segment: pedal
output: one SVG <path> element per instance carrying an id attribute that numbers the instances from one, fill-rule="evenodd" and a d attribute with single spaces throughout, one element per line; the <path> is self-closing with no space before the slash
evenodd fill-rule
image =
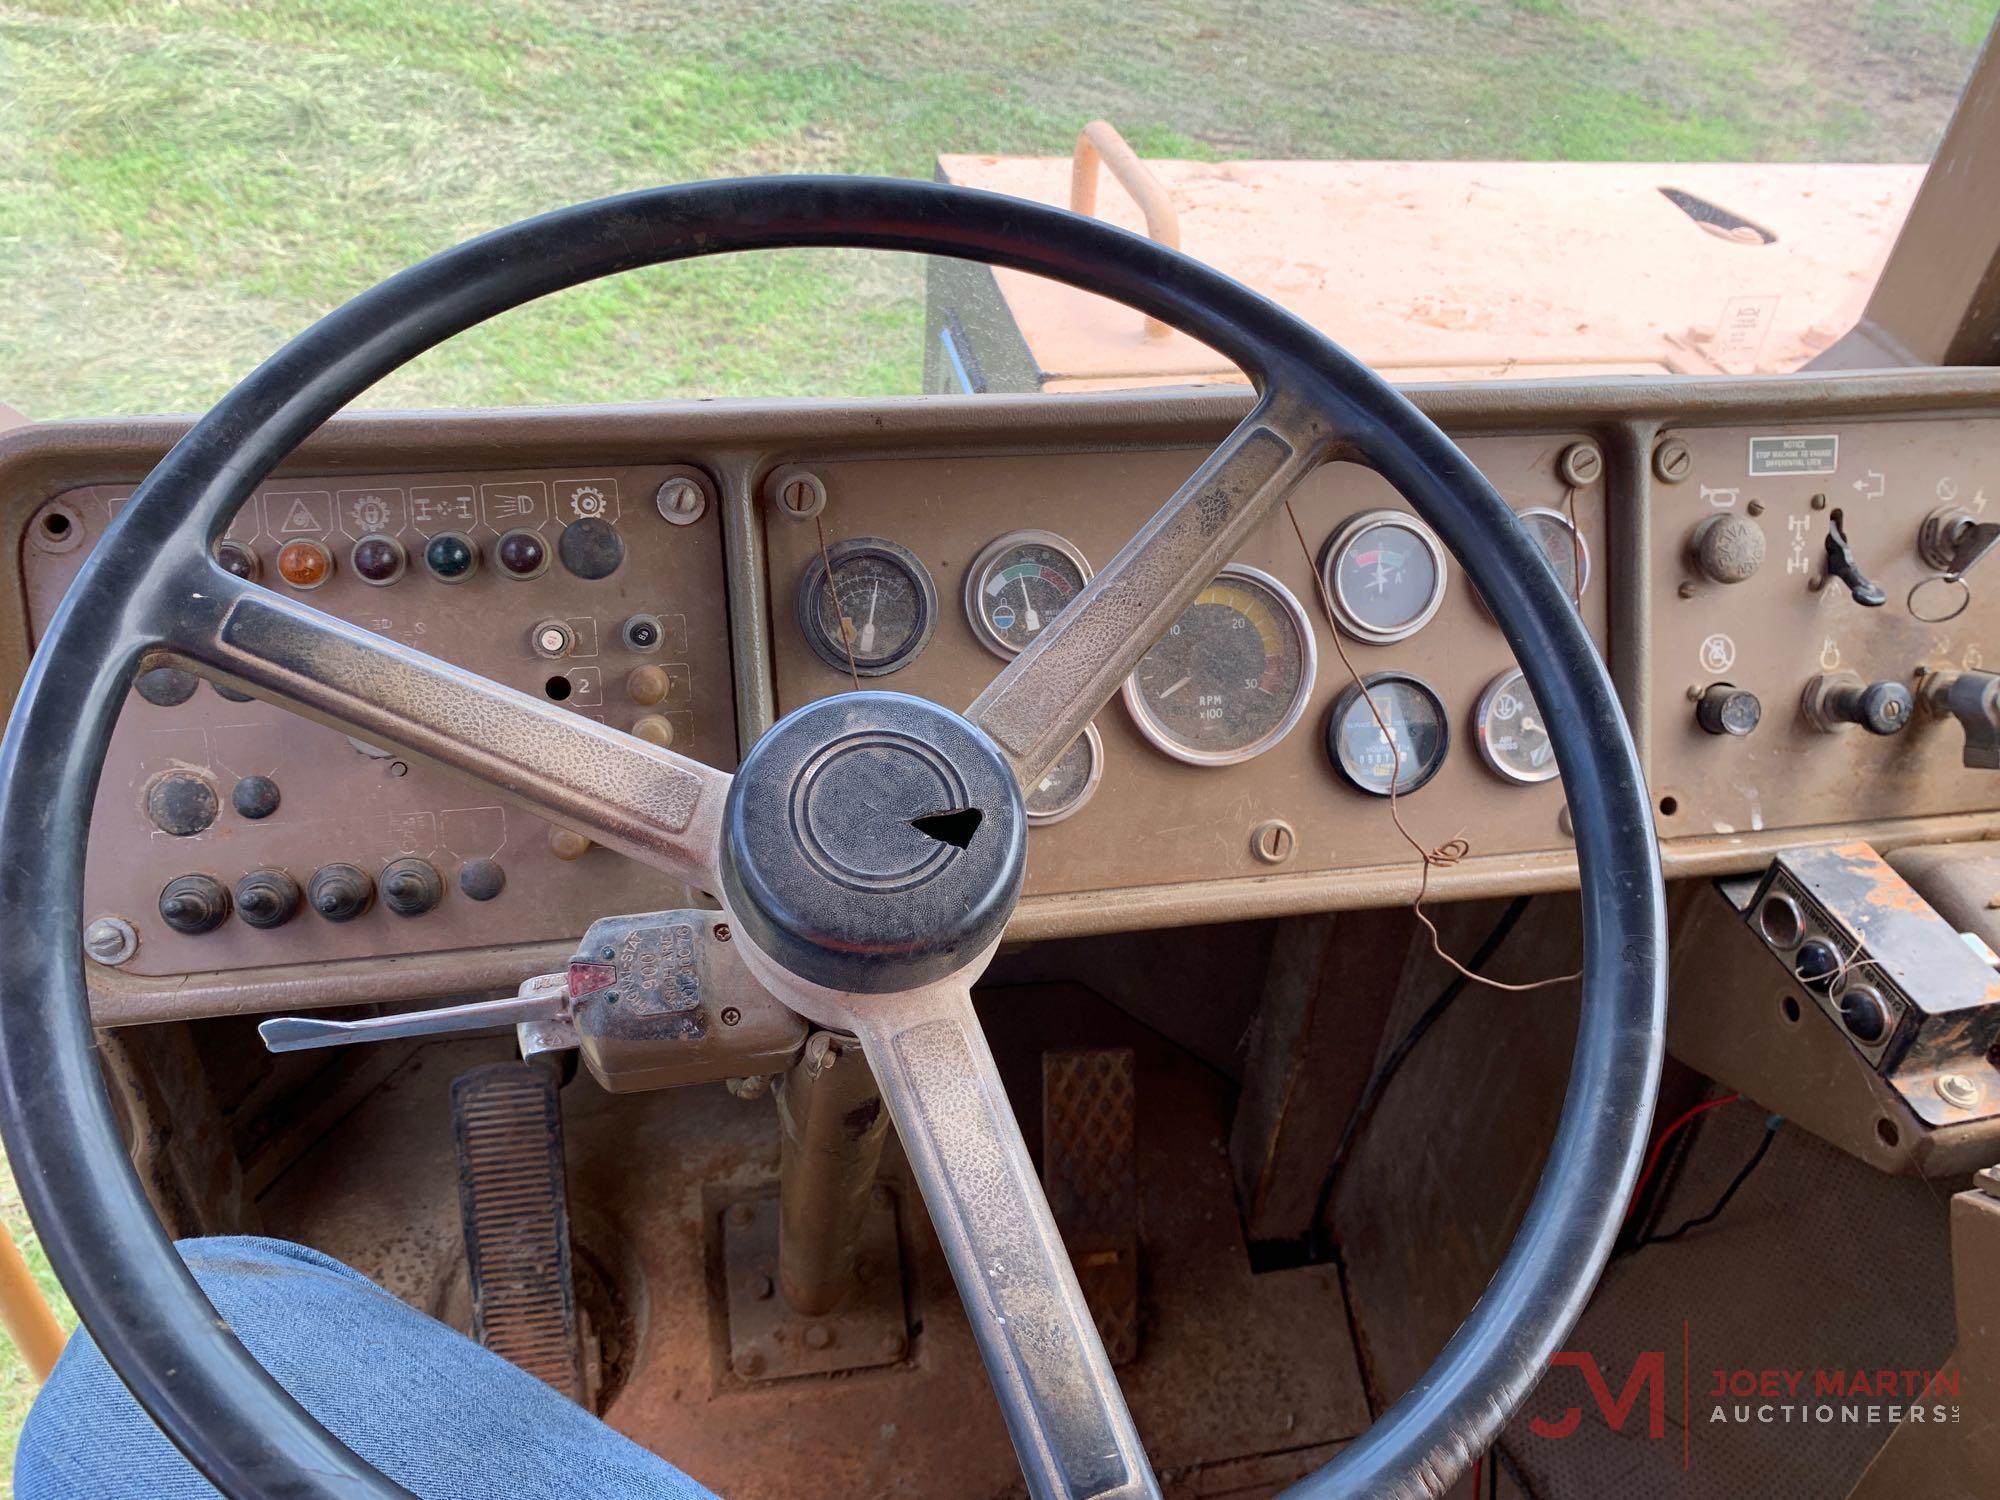
<path id="1" fill-rule="evenodd" d="M 1048 1201 L 1113 1366 L 1136 1359 L 1139 1348 L 1138 1291 L 1138 1217 L 1135 1060 L 1131 1048 L 1056 1049 L 1043 1053 L 1043 1178 Z"/>
<path id="2" fill-rule="evenodd" d="M 451 1090 L 462 1215 L 477 1342 L 582 1405 L 588 1393 L 572 1271 L 561 1120 L 555 1079 L 549 1070 L 522 1061 L 473 1068 L 454 1079 Z"/>

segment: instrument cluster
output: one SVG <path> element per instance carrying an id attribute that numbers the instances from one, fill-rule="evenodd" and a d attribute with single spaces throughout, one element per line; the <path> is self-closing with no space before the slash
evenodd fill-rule
<path id="1" fill-rule="evenodd" d="M 1292 502 L 1311 552 L 1281 514 L 1208 584 L 1129 676 L 1118 699 L 1028 798 L 1034 823 L 1076 822 L 1042 837 L 1072 880 L 1099 879 L 1198 878 L 1193 856 L 1241 869 L 1320 866 L 1346 858 L 1356 826 L 1392 823 L 1364 808 L 1393 798 L 1530 798 L 1542 816 L 1526 847 L 1559 847 L 1560 796 L 1550 735 L 1496 625 L 1437 537 L 1372 473 L 1343 464 L 1309 477 Z M 1065 468 L 1119 470 L 1052 489 L 1055 467 L 1008 493 L 1009 459 L 829 465 L 815 473 L 829 503 L 805 526 L 775 507 L 766 527 L 780 591 L 791 577 L 796 629 L 777 640 L 780 712 L 868 679 L 962 707 L 1084 591 L 1098 560 L 1120 547 L 1178 480 L 1174 455 L 1075 456 Z M 1492 439 L 1474 444 L 1557 578 L 1600 629 L 1604 610 L 1591 585 L 1592 534 L 1602 529 L 1602 486 L 1563 478 L 1581 440 Z M 997 534 L 977 530 L 977 518 L 1000 515 L 1020 523 Z M 1336 845 L 1328 836 L 1343 812 L 1350 818 Z M 1091 807 L 1093 798 L 1121 804 L 1120 814 Z M 1454 808 L 1467 824 L 1488 809 Z M 1114 828 L 1123 856 L 1102 844 Z"/>

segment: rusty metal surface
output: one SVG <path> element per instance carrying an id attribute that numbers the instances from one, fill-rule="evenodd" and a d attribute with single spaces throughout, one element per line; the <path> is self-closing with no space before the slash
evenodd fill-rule
<path id="1" fill-rule="evenodd" d="M 781 1215 L 779 1195 L 766 1191 L 742 1198 L 711 1215 L 712 1232 L 718 1237 L 726 1292 L 728 1373 L 744 1383 L 776 1381 L 897 1365 L 910 1348 L 894 1193 L 885 1185 L 864 1194 L 849 1245 L 850 1270 L 835 1304 L 810 1312 L 794 1306 L 781 1284 Z"/>
<path id="2" fill-rule="evenodd" d="M 780 1077 L 774 1095 L 782 1136 L 780 1171 L 780 1239 L 777 1281 L 784 1303 L 798 1313 L 813 1315 L 831 1312 L 857 1289 L 857 1265 L 864 1230 L 874 1218 L 875 1183 L 890 1125 L 878 1085 L 858 1042 L 821 1031 L 810 1037 L 796 1063 Z"/>
<path id="3" fill-rule="evenodd" d="M 769 1104 L 735 1099 L 718 1086 L 613 1098 L 582 1079 L 564 1091 L 572 1224 L 578 1258 L 611 1269 L 632 1312 L 631 1376 L 605 1414 L 613 1425 L 738 1500 L 820 1495 L 1018 1496 L 1020 1477 L 969 1330 L 926 1216 L 912 1211 L 901 1226 L 913 1339 L 906 1362 L 875 1371 L 746 1385 L 727 1370 L 721 1259 L 705 1260 L 709 1215 L 776 1178 L 779 1134 Z M 1304 1473 L 1368 1422 L 1335 1272 L 1323 1266 L 1252 1275 L 1238 1227 L 1224 1141 L 1233 1089 L 1222 1077 L 1072 986 L 997 990 L 982 1006 L 1015 1097 L 1032 1102 L 1044 1046 L 1132 1046 L 1148 1108 L 1138 1119 L 1141 1219 L 1148 1233 L 1144 1353 L 1120 1373 L 1142 1435 L 1171 1495 L 1260 1493 Z M 460 1059 L 493 1055 L 494 1043 L 458 1042 L 426 1047 L 383 1088 L 347 1116 L 263 1198 L 267 1228 L 328 1250 L 451 1321 L 460 1282 L 447 1084 Z M 897 1150 L 884 1166 L 906 1204 L 917 1202 Z"/>
<path id="4" fill-rule="evenodd" d="M 1139 1355 L 1139 1240 L 1136 1135 L 1137 1087 L 1131 1048 L 1051 1049 L 1042 1058 L 1043 1149 L 1042 1176 L 1050 1207 L 1113 1367 L 1128 1364 Z"/>
<path id="5" fill-rule="evenodd" d="M 1189 161 L 1147 160 L 1178 214 L 1185 248 L 1333 334 L 1371 366 L 1403 379 L 1664 372 L 1743 373 L 1794 370 L 1853 325 L 1925 173 L 1921 165 L 1872 166 L 1552 163 Z M 1151 340 L 1134 314 L 1103 300 L 1002 268 L 993 276 L 1046 389 L 1088 388 L 1143 379 L 1241 379 L 1218 356 L 1181 335 Z M 942 155 L 941 179 L 1053 203 L 1068 201 L 1070 159 Z M 1663 187 L 1690 193 L 1776 234 L 1773 243 L 1743 243 L 1713 233 L 1663 195 Z M 1143 225 L 1137 206 L 1107 201 L 1101 216 L 1136 231 Z"/>
<path id="6" fill-rule="evenodd" d="M 481 1065 L 458 1076 L 451 1085 L 460 1196 L 475 1339 L 576 1402 L 584 1402 L 586 1387 L 572 1272 L 560 1108 L 552 1072 L 531 1063 Z"/>

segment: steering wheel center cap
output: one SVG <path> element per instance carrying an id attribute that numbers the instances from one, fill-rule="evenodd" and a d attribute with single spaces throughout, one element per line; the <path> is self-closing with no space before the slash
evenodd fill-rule
<path id="1" fill-rule="evenodd" d="M 747 938 L 798 977 L 831 989 L 878 994 L 908 989 L 952 973 L 995 941 L 1018 899 L 1025 859 L 1025 814 L 1011 768 L 989 737 L 961 716 L 925 700 L 889 692 L 856 692 L 822 700 L 788 715 L 753 746 L 737 772 L 725 806 L 720 871 L 724 894 Z"/>

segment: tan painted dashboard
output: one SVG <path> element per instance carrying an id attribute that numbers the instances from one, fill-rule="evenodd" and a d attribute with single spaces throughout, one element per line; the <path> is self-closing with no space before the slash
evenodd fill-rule
<path id="1" fill-rule="evenodd" d="M 486 675 L 725 766 L 779 713 L 852 685 L 841 656 L 808 644 L 823 558 L 882 541 L 930 588 L 928 640 L 896 669 L 862 681 L 963 707 L 1003 665 L 972 620 L 965 579 L 990 542 L 1018 530 L 1061 536 L 1087 565 L 1104 563 L 1242 414 L 1244 397 L 1210 392 L 346 417 L 311 441 L 231 528 L 268 587 L 332 571 L 303 598 Z M 1918 546 L 1927 517 L 2000 499 L 2000 379 L 1974 371 L 1756 380 L 1568 382 L 1423 389 L 1414 393 L 1517 509 L 1576 522 L 1588 559 L 1579 606 L 1611 665 L 1650 771 L 1670 874 L 1756 868 L 1782 844 L 1858 833 L 1880 844 L 2000 833 L 2000 777 L 1961 768 L 1959 726 L 1922 717 L 1895 736 L 1810 726 L 1800 696 L 1820 673 L 1908 683 L 1919 667 L 2000 665 L 2000 567 L 1946 597 Z M 201 685 L 156 683 L 121 718 L 91 831 L 85 911 L 130 922 L 139 944 L 123 964 L 91 966 L 98 1017 L 106 1021 L 465 994 L 507 985 L 560 959 L 594 916 L 682 903 L 691 895 L 619 856 L 575 844 L 466 778 Z M 1232 763 L 1192 764 L 1165 753 L 1122 699 L 1098 715 L 1102 752 L 1095 789 L 1072 815 L 1031 832 L 1029 889 L 1010 933 L 1025 938 L 1408 900 L 1421 867 L 1381 798 L 1350 779 L 1380 731 L 1348 724 L 1349 775 L 1330 758 L 1328 730 L 1360 674 L 1397 673 L 1423 688 L 1439 722 L 1406 743 L 1438 764 L 1398 807 L 1425 846 L 1463 836 L 1471 852 L 1431 881 L 1438 895 L 1557 888 L 1576 881 L 1558 781 L 1504 775 L 1479 747 L 1479 708 L 1513 659 L 1454 562 L 1425 621 L 1389 642 L 1334 630 L 1314 575 L 1327 541 L 1364 512 L 1405 509 L 1373 473 L 1335 464 L 1313 474 L 1282 512 L 1238 556 L 1311 625 L 1303 664 L 1282 661 L 1283 609 L 1216 617 L 1263 638 L 1269 693 L 1298 695 L 1296 722 L 1261 753 Z M 0 628 L 10 678 L 117 507 L 181 427 L 154 422 L 42 425 L 0 437 L 0 487 L 18 561 Z M 413 916 L 378 898 L 353 920 L 331 923 L 307 907 L 274 928 L 232 918 L 199 935 L 171 930 L 158 911 L 162 887 L 191 872 L 230 886 L 252 871 L 283 870 L 303 888 L 326 866 L 352 864 L 374 883 L 398 859 L 436 870 L 439 899 Z M 1387 592 L 1412 535 L 1393 526 L 1348 548 L 1330 580 Z M 1826 531 L 1836 516 L 1885 604 L 1869 610 L 1827 572 Z M 680 465 L 705 475 L 713 497 L 691 525 L 664 516 L 655 496 Z M 811 474 L 828 498 L 816 519 L 792 517 L 766 481 L 782 465 Z M 1749 735 L 1712 733 L 1724 683 L 1738 723 L 1749 693 L 1762 711 Z M 837 608 L 873 635 L 880 580 Z M 995 586 L 985 604 L 1012 626 L 1036 603 Z M 1563 472 L 1579 444 L 1602 458 L 1597 472 Z"/>

